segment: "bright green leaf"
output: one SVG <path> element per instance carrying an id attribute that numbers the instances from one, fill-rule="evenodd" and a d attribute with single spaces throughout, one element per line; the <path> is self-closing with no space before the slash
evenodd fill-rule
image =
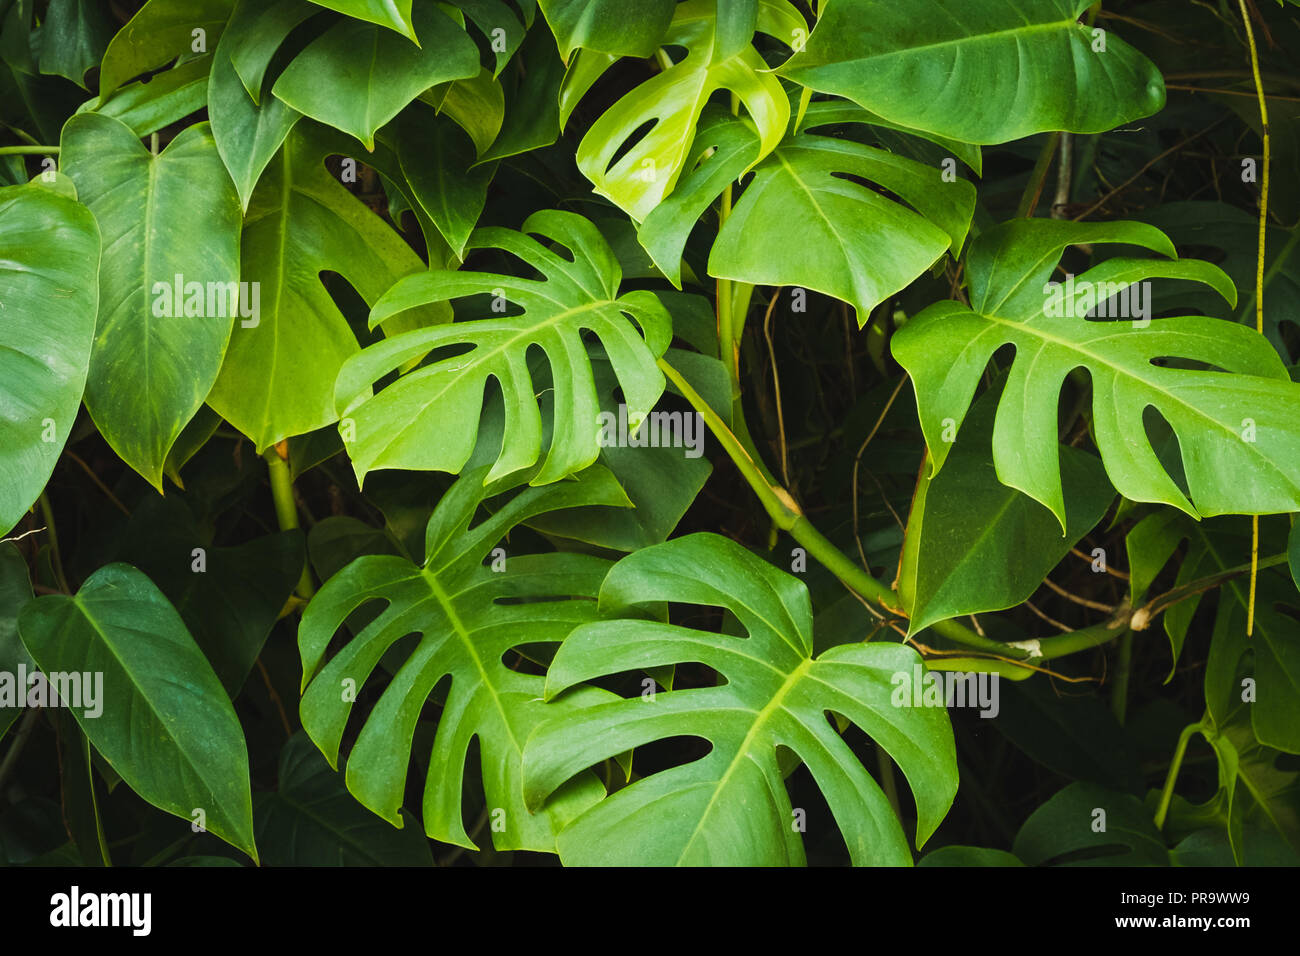
<path id="1" fill-rule="evenodd" d="M 401 280 L 372 308 L 372 328 L 412 308 L 478 294 L 490 296 L 492 312 L 503 312 L 510 302 L 524 310 L 521 315 L 461 322 L 398 334 L 368 348 L 346 363 L 337 380 L 337 408 L 351 427 L 341 431 L 359 481 L 378 467 L 459 472 L 473 452 L 488 378 L 497 380 L 505 397 L 507 417 L 503 444 L 488 479 L 494 480 L 535 465 L 541 454 L 542 420 L 527 364 L 528 349 L 540 346 L 550 357 L 556 414 L 552 441 L 542 469 L 531 480 L 535 485 L 558 480 L 595 462 L 599 449 L 599 404 L 582 332 L 591 331 L 599 339 L 618 376 L 633 427 L 646 416 L 662 392 L 665 379 L 655 363 L 671 341 L 671 319 L 652 293 L 639 291 L 618 295 L 622 272 L 606 241 L 589 221 L 573 213 L 541 211 L 528 218 L 521 233 L 494 227 L 480 228 L 470 239 L 468 249 L 497 248 L 510 252 L 541 273 L 542 280 L 483 273 L 432 271 Z M 406 374 L 371 398 L 370 385 L 410 359 L 445 346 L 473 344 L 472 352 L 433 362 Z M 535 233 L 568 248 L 569 259 L 526 234 Z"/>
<path id="2" fill-rule="evenodd" d="M 702 759 L 643 777 L 588 810 L 559 834 L 559 854 L 570 865 L 784 865 L 804 862 L 804 851 L 777 758 L 777 747 L 787 747 L 805 764 L 825 797 L 855 864 L 911 864 L 906 836 L 883 793 L 826 715 L 833 711 L 857 725 L 899 764 L 915 796 L 919 813 L 917 841 L 923 844 L 946 814 L 957 789 L 956 753 L 945 709 L 895 707 L 899 674 L 908 680 L 923 667 L 914 649 L 889 642 L 844 644 L 813 658 L 812 611 L 806 586 L 720 535 L 696 534 L 638 551 L 616 564 L 601 587 L 601 612 L 612 613 L 649 602 L 668 601 L 725 608 L 735 614 L 747 638 L 631 618 L 593 623 L 576 628 L 557 653 L 546 678 L 548 700 L 581 682 L 620 672 L 694 662 L 706 664 L 726 680 L 721 684 L 597 704 L 546 721 L 529 737 L 524 756 L 526 794 L 534 807 L 574 774 L 606 758 L 664 738 L 686 735 L 706 739 L 713 747 Z"/>
<path id="3" fill-rule="evenodd" d="M 0 261 L 6 263 L 0 274 L 0 534 L 15 526 L 42 491 L 70 434 L 80 403 L 89 364 L 100 290 L 96 277 L 100 254 L 99 230 L 89 211 L 78 202 L 37 184 L 0 188 Z"/>
<path id="4" fill-rule="evenodd" d="M 354 136 L 370 150 L 374 147 L 374 133 L 423 91 L 439 83 L 476 76 L 480 69 L 477 49 L 465 32 L 433 3 L 416 7 L 414 19 L 420 45 L 379 26 L 348 21 L 339 22 L 302 51 L 276 80 L 272 94 L 296 110 Z"/>
<path id="5" fill-rule="evenodd" d="M 346 359 L 360 351 L 354 333 L 322 283 L 321 272 L 337 272 L 370 304 L 403 275 L 422 270 L 423 264 L 402 238 L 358 200 L 324 168 L 325 157 L 340 148 L 329 131 L 313 123 L 300 122 L 261 178 L 251 201 L 242 236 L 243 280 L 260 284 L 260 316 L 241 320 L 232 337 L 224 364 L 208 399 L 214 409 L 263 449 L 287 437 L 304 434 L 337 421 L 333 399 L 335 378 Z"/>
<path id="6" fill-rule="evenodd" d="M 346 785 L 362 804 L 399 828 L 415 724 L 428 697 L 447 675 L 451 680 L 433 746 L 424 793 L 423 821 L 427 835 L 471 850 L 476 847 L 463 827 L 462 788 L 468 746 L 477 736 L 487 807 L 501 810 L 500 825 L 491 828 L 495 848 L 554 852 L 555 833 L 565 821 L 600 798 L 602 787 L 591 775 L 578 780 L 544 810 L 533 813 L 524 804 L 520 765 L 523 741 L 540 720 L 607 697 L 600 691 L 580 693 L 559 704 L 543 704 L 544 678 L 508 668 L 504 657 L 520 645 L 557 644 L 576 625 L 596 618 L 595 594 L 610 564 L 604 560 L 579 554 L 531 555 L 492 551 L 511 528 L 531 516 L 554 509 L 593 504 L 628 504 L 609 473 L 595 468 L 574 481 L 523 490 L 493 515 L 470 527 L 487 492 L 484 487 L 486 468 L 467 473 L 442 497 L 427 526 L 424 566 L 394 556 L 361 556 L 325 583 L 307 608 L 298 634 L 305 682 L 300 710 L 304 728 L 334 766 L 356 695 L 383 656 L 398 640 L 415 633 L 419 643 L 403 645 L 401 664 L 366 720 L 347 759 Z M 353 611 L 377 599 L 387 607 L 345 647 L 325 662 L 331 639 Z"/>
<path id="7" fill-rule="evenodd" d="M 1232 282 L 1215 266 L 1195 260 L 1111 258 L 1060 287 L 1048 286 L 1061 251 L 1069 244 L 1123 242 L 1173 256 L 1173 248 L 1159 231 L 1138 223 L 1081 223 L 1030 219 L 1013 221 L 979 236 L 967 260 L 971 306 L 941 301 L 909 321 L 891 340 L 892 353 L 914 379 L 921 422 L 936 473 L 945 462 L 953 435 L 962 422 L 989 358 L 1006 343 L 1017 351 L 993 430 L 993 458 L 999 480 L 1048 505 L 1064 529 L 1066 520 L 1057 449 L 1058 405 L 1062 381 L 1073 368 L 1086 368 L 1092 380 L 1092 430 L 1112 485 L 1127 499 L 1171 504 L 1193 515 L 1300 511 L 1300 386 L 1293 383 L 1267 340 L 1241 325 L 1200 316 L 1141 319 L 1130 295 L 1111 296 L 1133 286 L 1139 299 L 1150 279 L 1171 278 L 1203 282 L 1232 302 Z M 1157 409 L 1179 437 L 1190 495 L 1185 495 L 1160 461 L 1146 434 L 1142 413 L 1149 405 Z M 1125 310 L 1131 320 L 1089 321 L 1085 315 L 1096 306 L 1113 316 Z M 1156 363 L 1164 358 L 1207 364 L 1223 372 Z"/>
<path id="8" fill-rule="evenodd" d="M 1001 143 L 1051 129 L 1095 134 L 1160 111 L 1165 101 L 1164 83 L 1156 66 L 1119 38 L 1076 22 L 1091 0 L 911 0 L 906 5 L 887 0 L 827 0 L 806 47 L 779 69 L 780 74 L 818 91 L 841 95 L 902 126 L 927 130 L 971 143 Z"/>
<path id="9" fill-rule="evenodd" d="M 188 127 L 157 157 L 144 148 L 129 127 L 110 117 L 85 112 L 70 119 L 63 133 L 62 165 L 99 224 L 105 250 L 100 271 L 100 308 L 85 397 L 87 408 L 104 437 L 124 461 L 160 490 L 166 455 L 184 426 L 198 411 L 216 379 L 237 312 L 239 268 L 239 202 L 206 123 Z"/>

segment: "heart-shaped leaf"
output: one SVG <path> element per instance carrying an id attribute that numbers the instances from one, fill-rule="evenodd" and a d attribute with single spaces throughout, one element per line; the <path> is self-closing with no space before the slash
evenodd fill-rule
<path id="1" fill-rule="evenodd" d="M 413 17 L 417 39 L 394 35 L 393 30 L 373 24 L 342 20 L 306 47 L 286 68 L 272 87 L 274 96 L 296 110 L 352 135 L 373 151 L 375 133 L 424 90 L 443 82 L 476 76 L 479 71 L 478 49 L 459 25 L 432 3 L 416 6 Z M 332 82 L 322 83 L 321 77 L 329 77 Z"/>
<path id="2" fill-rule="evenodd" d="M 85 396 L 86 407 L 106 440 L 129 465 L 160 490 L 166 454 L 209 393 L 220 368 L 240 299 L 239 201 L 206 122 L 185 128 L 159 156 L 150 155 L 131 129 L 118 120 L 93 112 L 70 118 L 63 131 L 61 164 L 97 221 L 103 238 L 98 319 Z"/>

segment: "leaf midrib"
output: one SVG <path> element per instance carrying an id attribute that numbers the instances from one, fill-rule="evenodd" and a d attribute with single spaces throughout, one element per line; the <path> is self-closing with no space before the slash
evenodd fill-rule
<path id="1" fill-rule="evenodd" d="M 743 760 L 750 759 L 750 749 L 759 732 L 775 712 L 781 709 L 782 702 L 792 688 L 802 680 L 813 663 L 813 659 L 808 657 L 792 670 L 770 701 L 755 713 L 755 719 L 725 771 L 717 780 L 707 804 L 700 814 L 696 825 L 678 857 L 678 865 L 687 857 L 730 778 Z"/>

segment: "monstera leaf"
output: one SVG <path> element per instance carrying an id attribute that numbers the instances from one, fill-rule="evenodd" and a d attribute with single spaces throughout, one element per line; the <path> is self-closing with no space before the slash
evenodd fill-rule
<path id="1" fill-rule="evenodd" d="M 86 406 L 101 433 L 123 460 L 159 489 L 168 451 L 203 403 L 217 377 L 238 310 L 240 267 L 238 199 L 206 123 L 188 127 L 158 155 L 151 155 L 131 129 L 118 120 L 94 112 L 72 116 L 63 130 L 61 160 L 81 199 L 95 216 L 103 238 L 99 313 L 85 397 Z"/>
<path id="2" fill-rule="evenodd" d="M 893 122 L 979 144 L 1001 143 L 1051 129 L 1095 134 L 1161 110 L 1165 100 L 1164 84 L 1156 66 L 1121 40 L 1076 22 L 1092 0 L 917 0 L 902 5 L 888 0 L 827 0 L 806 47 L 780 68 L 780 74 L 818 91 L 842 95 Z"/>
<path id="3" fill-rule="evenodd" d="M 307 607 L 299 632 L 304 678 L 302 725 L 334 767 L 355 696 L 384 655 L 406 635 L 418 635 L 419 641 L 395 651 L 403 660 L 360 731 L 346 763 L 346 785 L 361 803 L 398 827 L 417 718 L 438 682 L 451 677 L 429 761 L 423 808 L 424 830 L 435 839 L 474 849 L 463 824 L 462 785 L 469 743 L 478 737 L 486 806 L 493 814 L 493 842 L 498 849 L 554 850 L 554 834 L 563 822 L 599 799 L 604 790 L 592 775 L 578 780 L 536 814 L 524 807 L 520 760 L 526 734 L 545 716 L 607 699 L 605 692 L 588 689 L 550 706 L 542 702 L 544 678 L 509 668 L 504 656 L 521 646 L 559 643 L 574 626 L 596 619 L 595 595 L 610 563 L 581 554 L 496 555 L 490 568 L 483 562 L 512 527 L 534 515 L 572 506 L 629 504 L 610 473 L 596 467 L 573 481 L 526 489 L 472 528 L 470 524 L 485 495 L 485 468 L 465 474 L 442 498 L 427 525 L 424 566 L 418 567 L 402 558 L 377 554 L 356 559 L 326 583 Z M 351 612 L 373 600 L 387 603 L 383 611 L 325 664 L 327 646 Z"/>
<path id="4" fill-rule="evenodd" d="M 924 843 L 944 816 L 956 792 L 957 774 L 952 732 L 944 708 L 893 706 L 899 674 L 910 682 L 923 666 L 915 650 L 892 642 L 837 645 L 814 659 L 811 604 L 804 584 L 719 535 L 696 534 L 639 551 L 616 564 L 600 590 L 601 611 L 612 612 L 645 602 L 668 601 L 724 607 L 736 615 L 747 638 L 634 619 L 595 622 L 576 628 L 557 653 L 545 679 L 548 700 L 583 681 L 630 670 L 693 662 L 704 663 L 726 678 L 724 684 L 601 703 L 547 720 L 529 738 L 524 754 L 526 795 L 534 808 L 575 774 L 615 754 L 667 737 L 686 735 L 707 739 L 713 749 L 699 760 L 641 778 L 585 812 L 561 832 L 557 849 L 566 864 L 629 865 L 781 865 L 804 862 L 804 850 L 784 783 L 777 748 L 787 748 L 805 763 L 825 796 L 855 864 L 911 864 L 907 838 L 883 794 L 826 714 L 841 714 L 871 736 L 902 767 L 918 805 L 918 843 Z"/>
<path id="5" fill-rule="evenodd" d="M 395 35 L 393 31 L 375 24 L 340 21 L 306 47 L 281 74 L 272 88 L 273 95 L 294 109 L 356 137 L 369 151 L 374 149 L 374 133 L 426 89 L 441 83 L 479 74 L 478 50 L 463 29 L 435 4 L 429 3 L 415 7 L 414 20 L 418 40 Z M 321 83 L 321 77 L 330 77 L 333 82 Z"/>
<path id="6" fill-rule="evenodd" d="M 754 170 L 754 176 L 718 234 L 707 265 L 711 276 L 756 284 L 791 285 L 818 290 L 852 304 L 864 325 L 873 307 L 914 280 L 947 251 L 960 252 L 976 202 L 973 184 L 963 179 L 945 177 L 942 171 L 883 149 L 829 136 L 802 133 L 788 137 Z M 638 237 L 669 278 L 679 285 L 681 252 L 696 221 L 723 190 L 757 160 L 763 150 L 749 122 L 713 112 L 701 124 L 690 159 L 691 172 L 679 181 L 677 189 L 647 216 Z M 807 126 L 844 123 L 871 124 L 879 119 L 845 103 L 813 104 Z M 896 201 L 850 177 L 874 182 L 903 201 Z"/>
<path id="7" fill-rule="evenodd" d="M 597 193 L 607 197 L 639 222 L 673 189 L 691 151 L 696 123 L 710 96 L 719 89 L 730 90 L 753 119 L 759 134 L 759 158 L 773 150 L 784 134 L 790 118 L 790 103 L 781 85 L 754 48 L 747 43 L 734 52 L 723 48 L 722 39 L 734 27 L 723 18 L 743 16 L 744 4 L 728 4 L 710 0 L 690 0 L 677 6 L 664 46 L 686 48 L 686 57 L 625 95 L 593 123 L 577 149 L 578 166 L 594 185 Z M 788 43 L 807 24 L 788 0 L 760 0 L 756 29 Z M 565 82 L 565 99 L 570 107 L 594 82 L 614 61 L 612 57 L 576 59 Z M 649 123 L 649 131 L 636 138 Z"/>
<path id="8" fill-rule="evenodd" d="M 252 198 L 242 234 L 243 279 L 259 288 L 259 315 L 240 320 L 208 402 L 224 418 L 263 449 L 289 436 L 304 434 L 336 422 L 333 399 L 334 380 L 345 361 L 361 350 L 350 326 L 322 282 L 322 272 L 337 272 L 370 304 L 403 275 L 423 270 L 423 263 L 400 236 L 356 199 L 325 167 L 326 156 L 341 149 L 334 141 L 342 138 L 311 122 L 299 122 L 263 175 Z M 442 316 L 425 309 L 420 321 L 434 321 Z"/>
<path id="9" fill-rule="evenodd" d="M 90 212 L 78 202 L 37 184 L 0 188 L 0 278 L 0 449 L 0 535 L 17 523 L 42 491 L 70 434 L 86 380 L 98 304 L 99 231 Z"/>
<path id="10" fill-rule="evenodd" d="M 582 332 L 588 329 L 598 337 L 623 389 L 630 429 L 637 427 L 663 391 L 664 379 L 655 362 L 671 341 L 671 319 L 653 293 L 639 291 L 617 296 L 622 272 L 607 242 L 588 220 L 571 212 L 541 211 L 525 221 L 522 232 L 539 234 L 569 249 L 571 260 L 526 235 L 502 228 L 481 228 L 472 235 L 467 248 L 498 248 L 511 253 L 542 273 L 543 279 L 522 279 L 501 275 L 433 270 L 401 280 L 372 308 L 372 328 L 417 306 L 479 294 L 493 296 L 493 308 L 503 310 L 507 301 L 524 308 L 521 315 L 456 323 L 393 335 L 349 360 L 340 372 L 336 390 L 343 439 L 360 482 L 372 469 L 395 468 L 459 472 L 474 450 L 488 378 L 495 378 L 505 398 L 506 420 L 500 454 L 487 478 L 492 481 L 536 464 L 541 454 L 542 420 L 526 361 L 529 348 L 544 349 L 551 362 L 555 412 L 552 440 L 543 466 L 532 478 L 533 485 L 557 480 L 593 464 L 599 452 L 599 403 Z M 371 398 L 370 385 L 408 361 L 440 348 L 469 345 L 472 350 L 416 368 Z"/>
<path id="11" fill-rule="evenodd" d="M 989 359 L 1002 345 L 1013 344 L 1017 352 L 993 428 L 993 458 L 999 480 L 1045 504 L 1067 528 L 1057 449 L 1059 391 L 1067 373 L 1082 366 L 1092 377 L 1092 431 L 1112 485 L 1129 500 L 1171 504 L 1193 516 L 1300 511 L 1300 386 L 1292 383 L 1281 360 L 1263 337 L 1241 325 L 1202 316 L 1091 322 L 1085 316 L 1096 305 L 1106 315 L 1139 304 L 1149 279 L 1173 278 L 1204 282 L 1231 302 L 1236 298 L 1231 282 L 1218 268 L 1200 261 L 1178 261 L 1172 244 L 1156 228 L 1137 223 L 1083 224 L 1043 220 L 1017 220 L 984 233 L 972 246 L 967 263 L 971 306 L 946 301 L 929 307 L 902 327 L 890 342 L 895 357 L 912 376 L 934 473 L 942 467 Z M 1119 242 L 1151 249 L 1171 259 L 1112 258 L 1058 288 L 1047 285 L 1063 249 L 1070 244 Z M 1152 406 L 1180 438 L 1188 494 L 1184 494 L 1148 440 L 1143 415 Z M 1198 362 L 1222 371 L 1179 367 Z"/>

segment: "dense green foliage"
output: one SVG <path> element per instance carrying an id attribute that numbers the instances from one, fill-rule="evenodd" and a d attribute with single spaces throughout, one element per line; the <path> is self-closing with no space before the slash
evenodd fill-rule
<path id="1" fill-rule="evenodd" d="M 0 810 L 0 864 L 274 865 L 1300 864 L 1300 357 L 1300 6 L 1267 0 L 0 0 Z"/>

